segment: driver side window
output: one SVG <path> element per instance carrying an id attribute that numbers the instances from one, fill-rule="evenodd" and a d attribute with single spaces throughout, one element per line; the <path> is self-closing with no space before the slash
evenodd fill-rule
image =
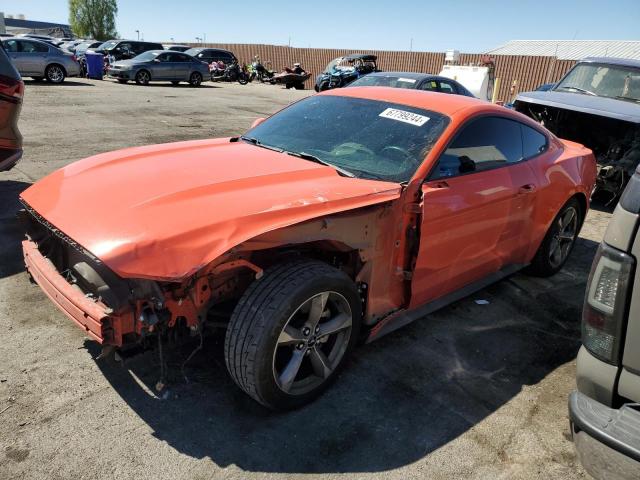
<path id="1" fill-rule="evenodd" d="M 469 174 L 502 167 L 519 162 L 523 159 L 522 134 L 518 122 L 499 117 L 481 117 L 470 121 L 458 132 L 454 139 L 448 146 L 445 152 L 441 155 L 435 168 L 429 178 L 436 179 Z"/>

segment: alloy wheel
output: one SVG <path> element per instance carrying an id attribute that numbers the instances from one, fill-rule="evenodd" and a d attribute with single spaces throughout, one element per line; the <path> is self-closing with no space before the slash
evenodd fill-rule
<path id="1" fill-rule="evenodd" d="M 273 372 L 276 383 L 283 392 L 292 395 L 303 395 L 325 382 L 340 363 L 348 347 L 353 323 L 353 318 L 349 302 L 339 293 L 331 291 L 317 294 L 303 302 L 289 318 L 279 336 L 273 357 Z"/>
<path id="2" fill-rule="evenodd" d="M 551 265 L 555 268 L 564 263 L 570 252 L 578 231 L 578 213 L 574 207 L 569 207 L 564 212 L 557 220 L 556 230 L 552 238 L 549 250 L 549 257 Z"/>
<path id="3" fill-rule="evenodd" d="M 60 66 L 54 65 L 53 65 L 49 67 L 47 76 L 48 80 L 52 82 L 53 83 L 59 83 L 63 81 L 64 79 L 64 73 Z"/>

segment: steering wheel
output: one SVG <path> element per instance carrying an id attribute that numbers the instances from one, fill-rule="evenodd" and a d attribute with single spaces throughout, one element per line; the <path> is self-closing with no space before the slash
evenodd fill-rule
<path id="1" fill-rule="evenodd" d="M 331 152 L 334 156 L 350 155 L 357 152 L 361 152 L 371 156 L 375 155 L 373 151 L 361 144 L 353 142 L 346 142 L 334 148 Z"/>

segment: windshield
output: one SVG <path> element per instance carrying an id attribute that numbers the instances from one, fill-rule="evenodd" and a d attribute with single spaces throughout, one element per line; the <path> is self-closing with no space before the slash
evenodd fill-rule
<path id="1" fill-rule="evenodd" d="M 640 101 L 640 69 L 625 66 L 584 63 L 575 66 L 560 83 L 553 90 L 575 91 L 579 93 L 635 101 Z"/>
<path id="2" fill-rule="evenodd" d="M 108 50 L 112 49 L 116 44 L 117 46 L 118 41 L 117 41 L 111 40 L 113 41 L 109 41 L 102 43 L 98 48 L 97 46 L 97 50 Z"/>
<path id="3" fill-rule="evenodd" d="M 154 59 L 159 53 L 160 52 L 148 51 L 134 57 L 135 62 L 136 61 L 150 61 Z"/>
<path id="4" fill-rule="evenodd" d="M 413 89 L 416 87 L 417 81 L 416 79 L 398 76 L 380 75 L 365 75 L 349 85 L 349 87 L 362 86 L 378 86 Z"/>
<path id="5" fill-rule="evenodd" d="M 411 178 L 449 122 L 449 118 L 437 112 L 382 101 L 336 96 L 323 95 L 311 97 L 296 103 L 276 114 L 248 132 L 243 138 L 266 147 L 276 148 L 287 152 L 317 157 L 321 162 L 330 164 L 357 177 L 397 182 L 406 182 Z"/>

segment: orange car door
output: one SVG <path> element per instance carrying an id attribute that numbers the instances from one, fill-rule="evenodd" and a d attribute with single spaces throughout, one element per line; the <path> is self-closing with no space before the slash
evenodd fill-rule
<path id="1" fill-rule="evenodd" d="M 523 155 L 520 123 L 500 117 L 485 117 L 474 118 L 463 126 L 441 155 L 429 177 L 423 185 L 423 211 L 420 233 L 420 244 L 412 281 L 411 308 L 432 301 L 482 279 L 510 265 L 523 263 L 528 251 L 532 214 L 537 187 L 535 175 Z"/>

